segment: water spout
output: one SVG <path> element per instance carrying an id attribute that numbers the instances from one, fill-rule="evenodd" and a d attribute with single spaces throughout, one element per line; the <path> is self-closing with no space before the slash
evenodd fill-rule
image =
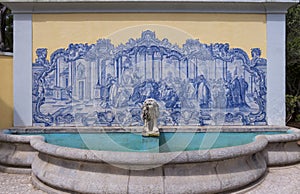
<path id="1" fill-rule="evenodd" d="M 141 114 L 142 119 L 144 122 L 143 132 L 142 135 L 145 136 L 152 136 L 157 137 L 160 135 L 159 130 L 157 124 L 157 120 L 159 116 L 159 108 L 158 104 L 154 99 L 150 98 L 145 100 L 142 109 L 142 116 Z"/>

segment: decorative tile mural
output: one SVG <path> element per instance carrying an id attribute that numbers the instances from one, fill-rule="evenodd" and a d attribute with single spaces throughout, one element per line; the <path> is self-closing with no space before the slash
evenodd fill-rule
<path id="1" fill-rule="evenodd" d="M 47 61 L 47 48 L 40 48 L 36 50 L 37 59 L 32 65 L 33 77 L 33 124 L 47 126 L 139 126 L 143 125 L 141 118 L 141 107 L 145 99 L 153 98 L 159 103 L 160 109 L 159 125 L 266 125 L 266 59 L 261 58 L 261 51 L 258 47 L 251 50 L 251 60 L 246 52 L 238 48 L 230 48 L 229 44 L 214 43 L 210 44 L 204 44 L 195 39 L 188 39 L 182 46 L 169 42 L 167 38 L 161 40 L 157 38 L 155 32 L 149 30 L 142 32 L 140 39 L 130 39 L 125 44 L 113 45 L 109 39 L 100 39 L 94 44 L 70 44 L 68 48 L 55 50 Z"/>

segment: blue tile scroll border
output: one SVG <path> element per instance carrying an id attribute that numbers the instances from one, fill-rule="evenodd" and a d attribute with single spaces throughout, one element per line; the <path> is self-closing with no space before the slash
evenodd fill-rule
<path id="1" fill-rule="evenodd" d="M 258 47 L 251 50 L 251 60 L 244 50 L 237 48 L 230 48 L 229 44 L 218 43 L 204 44 L 197 39 L 189 39 L 180 47 L 176 44 L 170 43 L 168 39 L 159 40 L 153 31 L 147 30 L 142 32 L 141 37 L 137 39 L 130 38 L 125 44 L 113 45 L 109 39 L 100 39 L 94 44 L 71 44 L 65 49 L 59 49 L 52 53 L 49 60 L 47 60 L 47 48 L 40 48 L 36 50 L 37 58 L 32 65 L 33 81 L 32 99 L 33 113 L 33 125 L 52 126 L 141 126 L 142 122 L 140 117 L 142 104 L 145 99 L 150 98 L 156 99 L 160 106 L 160 112 L 159 125 L 266 125 L 266 74 L 267 60 L 261 57 L 261 51 Z"/>

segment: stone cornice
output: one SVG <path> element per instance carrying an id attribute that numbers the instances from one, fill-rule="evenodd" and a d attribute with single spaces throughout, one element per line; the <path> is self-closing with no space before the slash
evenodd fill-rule
<path id="1" fill-rule="evenodd" d="M 84 13 L 91 12 L 98 13 L 104 12 L 108 13 L 145 12 L 174 12 L 181 13 L 179 12 L 204 13 L 285 13 L 290 6 L 299 2 L 299 0 L 221 0 L 162 0 L 132 0 L 128 1 L 122 0 L 2 0 L 1 2 L 10 8 L 15 13 Z"/>

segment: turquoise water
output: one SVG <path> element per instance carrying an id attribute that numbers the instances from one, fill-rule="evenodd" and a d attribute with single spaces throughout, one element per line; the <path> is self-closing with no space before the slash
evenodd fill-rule
<path id="1" fill-rule="evenodd" d="M 142 135 L 138 133 L 115 133 L 50 133 L 42 134 L 38 133 L 30 134 L 19 134 L 22 135 L 41 135 L 45 137 L 46 142 L 52 144 L 60 146 L 75 148 L 95 150 L 116 151 L 141 152 L 171 152 L 178 151 L 201 150 L 226 147 L 236 146 L 251 143 L 257 135 L 262 135 L 285 134 L 288 132 L 258 132 L 240 133 L 236 132 L 232 133 L 225 132 L 221 133 L 200 133 L 178 132 L 177 133 L 171 132 L 164 132 L 160 134 L 160 137 L 142 137 Z"/>

